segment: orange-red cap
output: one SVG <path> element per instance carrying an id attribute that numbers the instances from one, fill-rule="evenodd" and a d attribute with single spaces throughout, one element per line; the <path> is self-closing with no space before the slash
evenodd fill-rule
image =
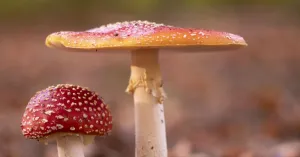
<path id="1" fill-rule="evenodd" d="M 95 51 L 105 49 L 130 49 L 128 50 L 144 48 L 163 48 L 190 47 L 214 49 L 234 49 L 248 45 L 242 37 L 231 33 L 200 29 L 188 28 L 182 28 L 145 21 L 132 21 L 130 22 L 126 22 L 111 24 L 81 32 L 67 31 L 63 31 L 50 34 L 46 39 L 46 45 L 49 47 L 58 48 L 62 48 L 70 50 L 90 50 Z"/>

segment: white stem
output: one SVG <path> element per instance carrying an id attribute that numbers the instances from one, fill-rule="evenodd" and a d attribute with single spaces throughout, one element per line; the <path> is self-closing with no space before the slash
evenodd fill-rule
<path id="1" fill-rule="evenodd" d="M 165 122 L 163 104 L 157 103 L 157 100 L 143 89 L 141 88 L 137 88 L 134 93 L 135 113 L 135 122 L 136 128 L 135 126 L 136 140 L 136 157 L 167 157 L 167 150 Z"/>
<path id="2" fill-rule="evenodd" d="M 126 92 L 132 92 L 134 97 L 135 111 L 135 127 L 136 149 L 136 157 L 167 157 L 168 152 L 167 151 L 166 133 L 164 111 L 162 103 L 165 97 L 166 97 L 162 87 L 162 82 L 158 59 L 158 49 L 149 49 L 147 50 L 138 50 L 132 52 L 132 58 L 131 75 L 129 85 Z"/>
<path id="3" fill-rule="evenodd" d="M 82 140 L 80 136 L 75 136 L 69 135 L 71 136 L 63 136 L 57 137 L 57 143 L 58 153 L 58 157 L 84 157 L 84 153 L 83 149 L 84 145 L 83 146 Z"/>

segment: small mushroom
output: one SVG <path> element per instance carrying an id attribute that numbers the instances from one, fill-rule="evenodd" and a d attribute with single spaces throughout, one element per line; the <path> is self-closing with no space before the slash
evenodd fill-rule
<path id="1" fill-rule="evenodd" d="M 71 51 L 88 51 L 129 50 L 131 53 L 131 74 L 126 92 L 133 94 L 135 107 L 135 124 L 136 146 L 136 156 L 152 157 L 156 156 L 161 157 L 167 157 L 167 147 L 163 103 L 166 97 L 166 94 L 163 89 L 163 83 L 161 75 L 158 55 L 159 49 L 166 48 L 171 48 L 175 49 L 184 48 L 195 48 L 198 52 L 203 51 L 232 50 L 247 46 L 245 41 L 242 37 L 230 33 L 199 29 L 189 28 L 182 28 L 145 21 L 131 21 L 105 25 L 100 27 L 81 32 L 63 31 L 50 34 L 46 39 L 46 45 L 53 48 L 64 49 Z"/>
<path id="2" fill-rule="evenodd" d="M 21 126 L 22 132 L 25 137 L 31 139 L 35 139 L 46 144 L 50 141 L 56 140 L 58 151 L 58 157 L 84 157 L 83 146 L 92 143 L 95 136 L 103 136 L 108 134 L 112 129 L 112 116 L 106 104 L 104 104 L 103 99 L 97 94 L 85 88 L 79 86 L 68 84 L 60 84 L 56 86 L 51 86 L 36 93 L 30 100 L 26 108 L 22 119 Z"/>

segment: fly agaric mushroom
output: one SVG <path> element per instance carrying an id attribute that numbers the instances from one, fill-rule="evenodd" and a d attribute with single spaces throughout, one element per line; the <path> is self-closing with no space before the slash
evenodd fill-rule
<path id="1" fill-rule="evenodd" d="M 133 21 L 111 24 L 81 32 L 63 31 L 50 34 L 46 39 L 46 45 L 49 47 L 69 50 L 82 51 L 87 51 L 122 50 L 129 50 L 131 53 L 131 74 L 128 87 L 126 91 L 133 94 L 135 107 L 136 156 L 156 157 L 167 157 L 167 149 L 166 134 L 164 120 L 163 102 L 166 97 L 163 87 L 160 69 L 158 51 L 162 48 L 189 48 L 193 47 L 197 50 L 231 50 L 246 46 L 248 46 L 242 37 L 230 33 L 199 29 L 189 28 L 182 28 L 145 21 Z"/>
<path id="2" fill-rule="evenodd" d="M 25 137 L 31 139 L 35 139 L 46 143 L 49 141 L 56 140 L 58 151 L 58 157 L 84 157 L 83 150 L 83 144 L 87 144 L 92 143 L 95 136 L 103 136 L 109 133 L 112 129 L 112 116 L 106 104 L 104 104 L 103 99 L 94 92 L 82 87 L 68 84 L 60 84 L 56 86 L 51 86 L 43 90 L 36 93 L 30 100 L 25 110 L 21 124 L 22 132 Z"/>

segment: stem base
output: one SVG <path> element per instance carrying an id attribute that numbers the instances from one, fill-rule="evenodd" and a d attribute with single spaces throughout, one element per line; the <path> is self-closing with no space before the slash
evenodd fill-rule
<path id="1" fill-rule="evenodd" d="M 159 104 L 154 97 L 141 88 L 137 88 L 134 94 L 135 114 L 135 120 L 136 128 L 135 126 L 136 140 L 136 157 L 167 157 L 167 152 L 166 131 L 165 124 L 164 109 L 163 104 Z"/>

